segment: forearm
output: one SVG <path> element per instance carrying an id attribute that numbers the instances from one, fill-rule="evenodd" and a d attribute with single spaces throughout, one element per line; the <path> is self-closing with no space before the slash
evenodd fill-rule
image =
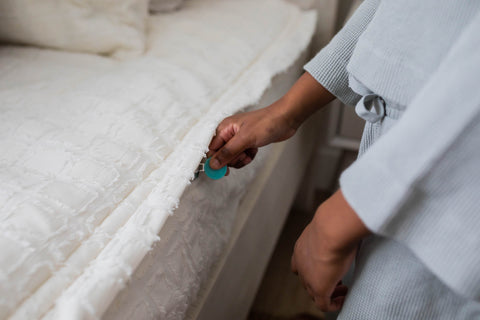
<path id="1" fill-rule="evenodd" d="M 311 115 L 335 99 L 335 96 L 327 90 L 316 80 L 309 73 L 305 72 L 299 79 L 283 97 L 275 103 L 268 107 L 281 114 L 290 121 L 290 126 L 296 129 Z"/>

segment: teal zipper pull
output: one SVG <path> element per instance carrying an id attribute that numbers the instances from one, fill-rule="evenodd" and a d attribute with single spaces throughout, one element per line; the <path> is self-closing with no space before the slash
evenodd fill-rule
<path id="1" fill-rule="evenodd" d="M 226 175 L 227 171 L 227 166 L 225 166 L 217 170 L 212 169 L 209 164 L 210 164 L 210 162 L 211 158 L 208 158 L 205 162 L 203 169 L 206 175 L 210 178 L 214 180 L 217 180 L 222 178 Z"/>

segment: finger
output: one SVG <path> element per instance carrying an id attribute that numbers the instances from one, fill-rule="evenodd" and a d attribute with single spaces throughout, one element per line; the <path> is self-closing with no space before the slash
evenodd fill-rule
<path id="1" fill-rule="evenodd" d="M 344 296 L 346 296 L 348 292 L 348 287 L 344 285 L 340 285 L 335 288 L 333 293 L 332 294 L 331 298 L 333 299 L 337 297 Z"/>
<path id="2" fill-rule="evenodd" d="M 296 256 L 292 255 L 291 260 L 291 270 L 294 274 L 298 275 L 298 271 L 295 259 L 295 257 Z"/>
<path id="3" fill-rule="evenodd" d="M 315 297 L 314 293 L 312 289 L 309 285 L 305 285 L 304 283 L 304 287 L 308 294 L 312 300 L 313 301 L 315 302 Z"/>
<path id="4" fill-rule="evenodd" d="M 252 159 L 250 157 L 246 156 L 243 160 L 238 162 L 235 166 L 231 166 L 237 169 L 239 169 L 247 165 L 252 162 Z"/>
<path id="5" fill-rule="evenodd" d="M 298 277 L 301 283 L 303 288 L 306 290 L 307 290 L 307 284 L 304 279 L 302 275 L 300 274 L 299 273 Z M 313 295 L 313 292 L 312 293 Z"/>
<path id="6" fill-rule="evenodd" d="M 215 153 L 210 161 L 210 165 L 212 169 L 217 170 L 221 168 L 229 163 L 247 148 L 248 142 L 240 136 L 237 135 L 232 138 L 222 147 Z"/>
<path id="7" fill-rule="evenodd" d="M 234 136 L 236 132 L 234 126 L 232 125 L 226 125 L 222 124 L 225 122 L 223 122 L 217 127 L 215 135 L 212 139 L 209 145 L 209 150 L 213 151 L 217 151 L 219 149 L 224 145 Z"/>
<path id="8" fill-rule="evenodd" d="M 225 137 L 221 136 L 218 134 L 212 138 L 212 139 L 208 147 L 210 151 L 216 151 L 225 144 L 228 140 L 225 139 Z"/>
<path id="9" fill-rule="evenodd" d="M 239 157 L 237 157 L 237 160 L 232 161 L 231 166 L 237 169 L 239 169 L 247 165 L 252 162 L 254 158 L 258 151 L 258 148 L 250 148 L 246 150 L 245 151 L 242 155 L 245 154 L 245 156 Z"/>
<path id="10" fill-rule="evenodd" d="M 247 162 L 251 162 L 255 156 L 258 150 L 254 152 L 252 152 L 253 148 L 252 149 L 248 149 L 244 152 L 239 155 L 227 165 L 237 168 L 243 167 L 247 163 L 243 163 L 246 158 L 249 157 L 252 159 Z M 209 158 L 213 156 L 215 152 L 211 150 L 207 152 L 206 157 Z"/>
<path id="11" fill-rule="evenodd" d="M 325 297 L 316 295 L 314 298 L 314 301 L 317 308 L 324 312 L 327 312 L 332 311 L 330 307 L 330 299 Z"/>
<path id="12" fill-rule="evenodd" d="M 245 153 L 253 160 L 258 152 L 258 148 L 250 148 L 246 150 L 245 149 Z"/>
<path id="13" fill-rule="evenodd" d="M 326 312 L 330 312 L 339 311 L 342 307 L 344 303 L 348 289 L 345 285 L 338 285 L 335 289 L 331 297 L 326 297 L 322 295 L 315 295 L 315 304 L 321 311 Z"/>
<path id="14" fill-rule="evenodd" d="M 237 165 L 241 164 L 243 161 L 247 156 L 247 155 L 244 151 L 237 156 L 228 164 L 229 166 L 237 168 Z"/>
<path id="15" fill-rule="evenodd" d="M 345 299 L 345 296 L 340 296 L 333 299 L 329 299 L 325 297 L 321 296 L 315 296 L 314 299 L 315 304 L 317 308 L 323 312 L 332 312 L 339 311 L 342 307 L 344 303 Z"/>
<path id="16" fill-rule="evenodd" d="M 333 299 L 332 300 L 330 304 L 329 311 L 340 311 L 343 306 L 346 298 L 345 296 L 341 296 Z"/>

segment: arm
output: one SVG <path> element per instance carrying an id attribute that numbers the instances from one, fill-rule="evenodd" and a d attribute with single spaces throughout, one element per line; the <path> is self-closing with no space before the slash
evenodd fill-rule
<path id="1" fill-rule="evenodd" d="M 317 110 L 321 108 L 336 97 L 347 103 L 353 103 L 360 98 L 348 86 L 348 78 L 346 67 L 359 37 L 373 17 L 380 0 L 365 0 L 346 25 L 332 40 L 328 45 L 317 54 L 305 67 L 306 72 L 284 97 L 270 106 L 260 110 L 232 116 L 222 121 L 218 127 L 209 147 L 209 155 L 213 155 L 210 163 L 213 169 L 217 169 L 225 165 L 240 168 L 252 161 L 258 148 L 267 144 L 284 140 L 293 136 L 302 122 Z"/>
<path id="2" fill-rule="evenodd" d="M 216 134 L 209 146 L 209 155 L 213 155 L 211 162 L 212 168 L 217 169 L 227 164 L 234 167 L 239 168 L 251 162 L 257 152 L 257 148 L 273 142 L 282 141 L 294 135 L 301 123 L 313 113 L 337 97 L 345 103 L 353 104 L 360 98 L 348 86 L 348 76 L 346 68 L 358 39 L 373 17 L 380 0 L 365 0 L 347 24 L 321 52 L 305 66 L 306 72 L 283 98 L 266 108 L 251 112 L 232 116 L 226 119 L 218 126 Z M 337 192 L 333 197 L 318 209 L 314 219 L 298 240 L 292 260 L 292 268 L 299 273 L 308 291 L 315 299 L 318 306 L 325 310 L 340 310 L 345 296 L 347 288 L 337 283 L 350 266 L 359 240 L 370 233 L 345 200 L 341 192 Z M 331 212 L 337 212 L 332 216 Z"/>
<path id="3" fill-rule="evenodd" d="M 250 112 L 234 115 L 223 120 L 217 128 L 216 133 L 209 146 L 210 152 L 214 154 L 210 163 L 213 170 L 228 164 L 234 167 L 239 168 L 251 162 L 255 156 L 257 148 L 264 146 L 270 143 L 282 141 L 287 139 L 294 135 L 299 126 L 315 111 L 332 101 L 335 97 L 330 93 L 309 74 L 305 73 L 281 99 L 266 108 Z"/>
<path id="4" fill-rule="evenodd" d="M 351 265 L 355 256 L 358 245 L 362 239 L 371 233 L 346 201 L 341 191 L 337 191 L 333 196 L 326 201 L 318 208 L 312 221 L 304 230 L 296 243 L 291 263 L 292 270 L 298 274 L 305 288 L 316 304 L 323 311 L 337 311 L 341 309 L 347 293 L 347 287 L 342 284 L 341 280 Z"/>

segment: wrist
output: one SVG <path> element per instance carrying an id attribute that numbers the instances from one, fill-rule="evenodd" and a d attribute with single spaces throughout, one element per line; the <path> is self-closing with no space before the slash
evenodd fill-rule
<path id="1" fill-rule="evenodd" d="M 272 118 L 279 122 L 281 122 L 280 126 L 284 125 L 287 129 L 296 131 L 300 126 L 303 122 L 297 114 L 296 110 L 295 101 L 292 101 L 285 96 L 284 96 L 278 100 L 267 108 L 272 116 Z"/>
<path id="2" fill-rule="evenodd" d="M 318 110 L 326 105 L 336 98 L 319 83 L 306 71 L 282 98 L 271 106 L 275 109 L 287 119 L 290 126 L 296 130 L 309 117 Z"/>
<path id="3" fill-rule="evenodd" d="M 293 96 L 287 94 L 268 107 L 278 118 L 284 120 L 287 126 L 295 130 L 297 130 L 302 124 L 311 114 L 302 104 L 301 100 L 298 99 Z"/>
<path id="4" fill-rule="evenodd" d="M 302 101 L 296 97 L 289 94 L 285 94 L 279 101 L 281 105 L 283 116 L 289 121 L 289 125 L 296 130 L 302 125 L 302 123 L 312 114 L 302 105 Z"/>
<path id="5" fill-rule="evenodd" d="M 312 225 L 316 228 L 322 237 L 325 244 L 325 250 L 333 254 L 340 254 L 348 252 L 357 246 L 361 240 L 371 234 L 371 233 L 345 199 L 340 189 L 332 197 L 327 200 L 318 208 L 312 221 Z"/>

